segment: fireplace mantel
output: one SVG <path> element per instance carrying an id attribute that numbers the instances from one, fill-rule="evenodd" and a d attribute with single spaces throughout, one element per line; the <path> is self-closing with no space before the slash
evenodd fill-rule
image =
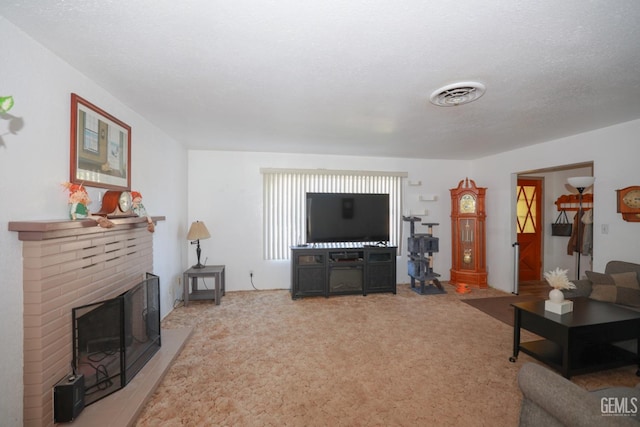
<path id="1" fill-rule="evenodd" d="M 128 290 L 148 272 L 153 272 L 153 234 L 147 230 L 147 219 L 138 217 L 112 219 L 114 226 L 110 228 L 101 228 L 93 219 L 65 220 L 16 221 L 8 224 L 9 231 L 17 232 L 22 244 L 23 269 L 24 375 L 24 426 L 29 427 L 53 426 L 52 390 L 54 385 L 69 372 L 72 358 L 71 314 L 72 308 L 114 297 Z M 155 222 L 165 220 L 164 216 L 150 217 Z"/>
<path id="2" fill-rule="evenodd" d="M 19 233 L 19 240 L 24 241 L 35 241 L 102 232 L 111 230 L 117 231 L 142 227 L 147 227 L 147 219 L 138 217 L 125 217 L 127 218 L 110 219 L 114 224 L 113 228 L 103 228 L 98 226 L 96 221 L 92 219 L 70 220 L 48 220 L 26 221 L 15 221 L 9 222 L 8 227 L 9 231 L 14 231 Z M 151 218 L 154 223 L 165 220 L 165 216 L 152 216 Z"/>

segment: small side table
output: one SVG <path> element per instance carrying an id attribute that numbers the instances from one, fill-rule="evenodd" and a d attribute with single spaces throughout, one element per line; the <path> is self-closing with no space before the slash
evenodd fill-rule
<path id="1" fill-rule="evenodd" d="M 225 295 L 225 265 L 214 265 L 212 266 L 206 266 L 202 268 L 197 268 L 191 267 L 183 273 L 183 293 L 184 305 L 187 306 L 190 300 L 214 299 L 216 305 L 220 305 L 221 296 Z M 215 290 L 199 290 L 197 281 L 199 277 L 214 277 L 215 281 Z"/>

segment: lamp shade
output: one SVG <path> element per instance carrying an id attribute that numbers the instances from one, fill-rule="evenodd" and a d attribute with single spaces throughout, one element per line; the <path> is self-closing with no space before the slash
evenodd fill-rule
<path id="1" fill-rule="evenodd" d="M 568 183 L 572 186 L 576 188 L 586 188 L 594 184 L 595 178 L 591 176 L 585 176 L 583 177 L 569 177 L 568 179 Z"/>
<path id="2" fill-rule="evenodd" d="M 199 221 L 196 221 L 192 223 L 187 236 L 187 240 L 193 241 L 198 240 L 207 239 L 211 237 L 209 232 L 207 228 L 204 223 Z"/>

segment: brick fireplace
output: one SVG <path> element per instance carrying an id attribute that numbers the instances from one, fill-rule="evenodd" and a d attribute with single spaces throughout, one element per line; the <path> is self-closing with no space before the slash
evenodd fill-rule
<path id="1" fill-rule="evenodd" d="M 153 234 L 146 230 L 147 221 L 139 218 L 114 219 L 115 226 L 110 229 L 99 228 L 93 220 L 9 222 L 9 230 L 18 232 L 23 245 L 24 337 L 24 426 L 53 426 L 52 389 L 57 382 L 71 371 L 72 351 L 72 308 L 111 298 L 123 293 L 144 278 L 145 272 L 153 272 Z M 164 220 L 164 217 L 153 217 L 153 221 Z"/>

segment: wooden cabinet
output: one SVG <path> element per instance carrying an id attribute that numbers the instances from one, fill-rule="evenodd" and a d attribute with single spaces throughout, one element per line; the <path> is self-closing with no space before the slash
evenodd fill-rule
<path id="1" fill-rule="evenodd" d="M 325 247 L 321 248 L 301 247 L 292 247 L 291 295 L 293 299 L 308 296 L 325 296 L 345 294 L 360 294 L 365 295 L 378 292 L 391 292 L 396 293 L 396 247 L 360 247 L 338 248 Z"/>
<path id="2" fill-rule="evenodd" d="M 366 250 L 365 254 L 366 258 L 365 267 L 365 293 L 386 292 L 391 292 L 396 293 L 396 248 L 389 248 L 377 249 Z"/>
<path id="3" fill-rule="evenodd" d="M 293 272 L 292 282 L 296 284 L 296 291 L 291 295 L 303 295 L 307 296 L 320 295 L 325 295 L 326 279 L 326 254 L 312 251 L 292 251 L 293 257 L 293 263 L 294 267 Z"/>

